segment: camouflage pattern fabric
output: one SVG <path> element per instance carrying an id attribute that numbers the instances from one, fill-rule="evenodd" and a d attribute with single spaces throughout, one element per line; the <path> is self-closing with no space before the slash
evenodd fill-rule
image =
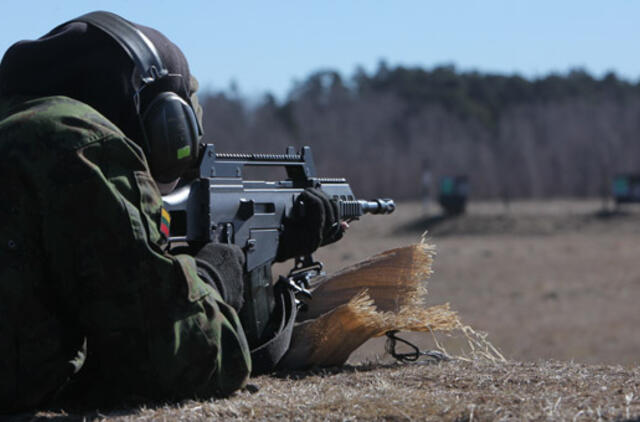
<path id="1" fill-rule="evenodd" d="M 140 148 L 91 107 L 64 96 L 41 98 L 0 98 L 0 299 L 0 412 L 39 406 L 55 397 L 66 385 L 84 377 L 90 390 L 100 394 L 168 399 L 229 394 L 245 384 L 251 369 L 250 355 L 244 334 L 235 311 L 221 300 L 220 294 L 197 277 L 194 259 L 186 255 L 170 256 L 164 250 L 165 239 L 159 229 L 161 198 Z M 86 360 L 76 359 L 86 341 Z"/>

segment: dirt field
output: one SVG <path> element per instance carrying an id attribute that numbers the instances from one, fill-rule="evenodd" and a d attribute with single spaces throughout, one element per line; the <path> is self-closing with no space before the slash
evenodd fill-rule
<path id="1" fill-rule="evenodd" d="M 155 406 L 147 408 L 77 414 L 77 419 L 136 420 L 445 420 L 456 421 L 489 420 L 624 420 L 640 417 L 640 375 L 638 363 L 640 314 L 636 302 L 640 297 L 640 208 L 631 208 L 621 215 L 598 215 L 601 204 L 596 201 L 513 202 L 507 210 L 501 203 L 473 203 L 466 215 L 451 219 L 438 219 L 435 207 L 426 214 L 418 203 L 402 203 L 393 216 L 368 217 L 353 224 L 344 240 L 318 254 L 331 272 L 383 250 L 418 241 L 425 229 L 429 229 L 428 241 L 437 245 L 435 273 L 429 284 L 428 304 L 450 303 L 466 323 L 489 334 L 489 339 L 510 362 L 502 363 L 453 361 L 434 365 L 399 365 L 390 363 L 380 340 L 368 341 L 349 359 L 350 366 L 332 371 L 256 378 L 252 382 L 257 387 L 240 393 L 230 399 Z M 460 340 L 439 336 L 451 354 L 459 353 Z M 427 335 L 408 336 L 425 348 L 434 345 Z M 65 417 L 64 412 L 35 414 L 47 421 Z M 34 415 L 25 415 L 16 420 L 33 420 Z"/>
<path id="2" fill-rule="evenodd" d="M 640 314 L 637 303 L 640 298 L 640 208 L 628 207 L 622 215 L 600 216 L 601 203 L 597 201 L 512 202 L 508 210 L 500 203 L 472 203 L 466 215 L 447 220 L 435 219 L 436 209 L 425 215 L 420 204 L 400 204 L 395 215 L 366 218 L 353 224 L 347 236 L 339 246 L 323 252 L 322 256 L 328 268 L 338 268 L 385 249 L 417 241 L 424 230 L 429 229 L 427 240 L 436 245 L 438 253 L 434 265 L 435 273 L 429 283 L 428 304 L 450 302 L 466 323 L 489 334 L 489 338 L 508 359 L 523 361 L 542 359 L 608 364 L 637 365 L 640 357 Z M 350 362 L 366 359 L 382 351 L 380 344 L 372 342 L 361 348 Z"/>

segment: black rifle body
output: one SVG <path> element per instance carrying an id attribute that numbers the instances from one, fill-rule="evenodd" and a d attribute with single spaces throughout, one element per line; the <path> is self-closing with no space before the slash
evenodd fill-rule
<path id="1" fill-rule="evenodd" d="M 296 199 L 306 188 L 313 187 L 320 189 L 337 203 L 341 221 L 356 219 L 366 213 L 390 213 L 396 207 L 392 200 L 382 199 L 371 201 L 357 200 L 345 179 L 317 178 L 310 147 L 304 147 L 298 155 L 290 146 L 284 154 L 216 154 L 213 144 L 206 144 L 203 149 L 197 177 L 191 182 L 163 198 L 164 208 L 171 214 L 171 226 L 169 240 L 172 244 L 186 244 L 196 247 L 210 242 L 229 243 L 237 245 L 243 249 L 246 258 L 245 271 L 245 304 L 239 315 L 251 347 L 257 346 L 268 334 L 269 318 L 275 306 L 272 283 L 271 266 L 275 260 L 284 219 L 290 217 Z M 287 179 L 275 181 L 261 181 L 245 180 L 244 174 L 249 166 L 266 167 L 280 167 L 286 169 Z M 313 263 L 312 259 L 307 257 L 302 262 Z"/>

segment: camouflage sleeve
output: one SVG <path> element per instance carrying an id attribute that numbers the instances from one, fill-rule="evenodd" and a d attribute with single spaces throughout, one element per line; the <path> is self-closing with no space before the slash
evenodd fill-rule
<path id="1" fill-rule="evenodd" d="M 227 395 L 245 384 L 251 370 L 250 355 L 244 334 L 235 311 L 223 301 L 218 293 L 197 276 L 193 258 L 185 255 L 171 256 L 162 250 L 163 237 L 158 228 L 161 216 L 161 197 L 138 147 L 124 137 L 110 136 L 58 156 L 48 175 L 50 195 L 43 199 L 44 221 L 42 232 L 49 256 L 52 279 L 59 280 L 58 297 L 71 320 L 87 338 L 87 359 L 82 371 L 98 377 L 106 389 L 165 398 L 172 397 Z"/>

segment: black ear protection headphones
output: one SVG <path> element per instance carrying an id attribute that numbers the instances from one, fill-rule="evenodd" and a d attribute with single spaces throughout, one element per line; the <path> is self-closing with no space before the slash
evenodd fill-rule
<path id="1" fill-rule="evenodd" d="M 199 149 L 199 140 L 202 135 L 202 130 L 192 105 L 174 92 L 165 91 L 159 94 L 143 109 L 141 107 L 140 94 L 144 88 L 164 78 L 177 77 L 185 79 L 183 75 L 171 74 L 165 67 L 155 47 L 148 37 L 132 24 L 119 16 L 109 12 L 99 11 L 83 15 L 68 22 L 84 22 L 100 29 L 119 44 L 133 61 L 137 71 L 135 75 L 136 80 L 132 80 L 134 91 L 134 102 L 143 133 L 143 148 L 154 178 L 161 183 L 169 183 L 179 178 L 187 168 L 197 160 Z M 183 80 L 186 96 L 189 97 L 188 82 Z"/>

